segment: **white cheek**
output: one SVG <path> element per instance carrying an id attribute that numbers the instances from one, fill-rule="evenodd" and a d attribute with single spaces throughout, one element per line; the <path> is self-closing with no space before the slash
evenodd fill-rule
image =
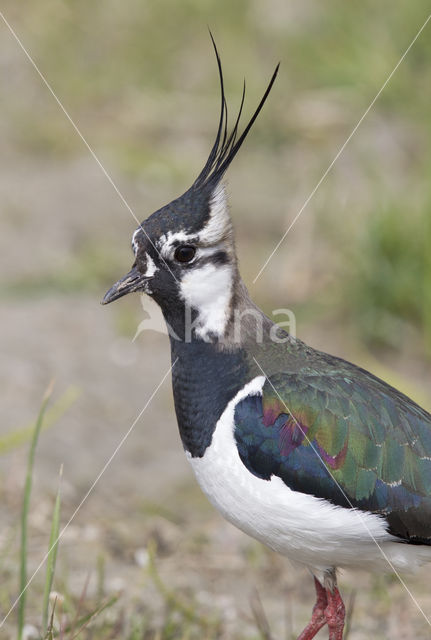
<path id="1" fill-rule="evenodd" d="M 197 310 L 198 316 L 196 333 L 200 337 L 205 338 L 212 334 L 220 337 L 224 334 L 229 315 L 232 287 L 232 269 L 229 265 L 223 266 L 215 266 L 210 263 L 202 267 L 192 270 L 184 276 L 180 286 L 180 293 L 184 301 L 191 307 Z"/>
<path id="2" fill-rule="evenodd" d="M 147 269 L 145 273 L 145 277 L 149 277 L 147 278 L 153 277 L 155 273 L 159 270 L 154 261 L 148 253 L 146 253 L 146 259 Z"/>

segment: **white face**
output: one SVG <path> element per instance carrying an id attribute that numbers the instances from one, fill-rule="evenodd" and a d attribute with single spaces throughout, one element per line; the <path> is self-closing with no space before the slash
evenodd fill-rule
<path id="1" fill-rule="evenodd" d="M 183 230 L 175 232 L 169 231 L 155 240 L 153 247 L 158 255 L 153 257 L 139 245 L 140 229 L 135 232 L 132 239 L 132 247 L 140 265 L 140 270 L 146 281 L 145 291 L 151 295 L 159 291 L 172 295 L 172 287 L 169 294 L 165 278 L 169 275 L 170 280 L 169 285 L 175 280 L 178 294 L 186 308 L 196 310 L 197 316 L 193 322 L 192 328 L 195 335 L 204 340 L 214 337 L 221 338 L 224 334 L 230 317 L 232 293 L 236 267 L 231 224 L 224 189 L 219 185 L 215 190 L 210 202 L 210 213 L 208 221 L 200 231 L 190 234 Z M 163 307 L 163 295 L 154 295 Z M 158 286 L 163 277 L 165 286 Z"/>
<path id="2" fill-rule="evenodd" d="M 208 263 L 202 266 L 185 273 L 180 285 L 180 294 L 186 305 L 196 310 L 198 314 L 195 331 L 197 336 L 205 340 L 213 335 L 219 338 L 224 335 L 230 315 L 233 280 L 232 265 L 216 265 Z"/>

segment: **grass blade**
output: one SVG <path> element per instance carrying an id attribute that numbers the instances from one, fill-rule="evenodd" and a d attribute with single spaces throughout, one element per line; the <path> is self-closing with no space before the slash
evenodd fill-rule
<path id="1" fill-rule="evenodd" d="M 115 595 L 110 598 L 103 604 L 99 606 L 96 610 L 88 614 L 78 621 L 79 627 L 77 631 L 71 638 L 71 640 L 75 640 L 79 635 L 88 625 L 91 622 L 105 610 L 110 607 L 114 605 L 118 600 L 118 596 Z"/>
<path id="2" fill-rule="evenodd" d="M 18 640 L 22 640 L 25 620 L 26 591 L 27 583 L 27 545 L 28 523 L 28 516 L 32 484 L 32 479 L 36 447 L 41 429 L 47 405 L 52 392 L 53 383 L 50 383 L 47 390 L 44 395 L 41 407 L 34 427 L 27 464 L 26 477 L 21 517 L 21 535 L 20 558 L 20 576 L 18 612 Z"/>
<path id="3" fill-rule="evenodd" d="M 259 594 L 257 589 L 254 589 L 251 595 L 250 600 L 250 604 L 253 616 L 257 627 L 260 633 L 262 640 L 273 640 L 273 638 L 267 617 Z"/>
<path id="4" fill-rule="evenodd" d="M 79 390 L 75 387 L 71 386 L 65 392 L 46 412 L 44 416 L 43 424 L 41 428 L 43 432 L 54 425 L 57 421 L 69 408 L 74 402 L 79 395 Z M 11 431 L 0 437 L 0 455 L 5 454 L 15 449 L 30 440 L 34 434 L 34 423 L 31 424 Z"/>
<path id="5" fill-rule="evenodd" d="M 48 551 L 46 574 L 43 602 L 42 627 L 43 633 L 47 634 L 48 628 L 49 604 L 49 598 L 52 588 L 55 571 L 60 526 L 61 486 L 63 468 L 61 465 L 59 477 L 59 483 L 53 513 L 51 528 Z"/>

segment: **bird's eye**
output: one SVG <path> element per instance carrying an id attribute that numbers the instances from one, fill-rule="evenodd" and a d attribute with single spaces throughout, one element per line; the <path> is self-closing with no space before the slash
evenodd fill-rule
<path id="1" fill-rule="evenodd" d="M 181 245 L 176 248 L 174 256 L 178 262 L 185 263 L 190 262 L 194 258 L 196 251 L 195 247 L 188 245 Z"/>

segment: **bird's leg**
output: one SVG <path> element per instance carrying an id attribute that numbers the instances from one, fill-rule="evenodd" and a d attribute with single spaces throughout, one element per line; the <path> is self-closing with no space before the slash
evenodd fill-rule
<path id="1" fill-rule="evenodd" d="M 342 640 L 345 617 L 345 607 L 340 593 L 337 586 L 335 572 L 335 571 L 328 575 L 329 580 L 325 582 L 327 601 L 327 605 L 324 613 L 329 632 L 329 640 Z"/>
<path id="2" fill-rule="evenodd" d="M 317 633 L 327 622 L 326 613 L 325 614 L 328 604 L 327 595 L 327 591 L 315 577 L 314 579 L 316 594 L 316 602 L 313 608 L 312 616 L 310 621 L 300 635 L 297 640 L 311 640 Z"/>

